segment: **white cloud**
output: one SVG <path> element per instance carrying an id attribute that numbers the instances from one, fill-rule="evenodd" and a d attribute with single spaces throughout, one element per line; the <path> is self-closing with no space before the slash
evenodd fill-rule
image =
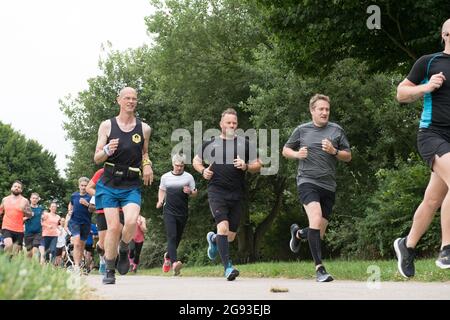
<path id="1" fill-rule="evenodd" d="M 151 41 L 147 34 L 144 18 L 154 12 L 148 0 L 28 0 L 0 1 L 0 40 L 2 44 L 0 52 L 0 94 L 1 98 L 0 113 L 0 122 L 11 124 L 14 129 L 20 131 L 28 138 L 35 139 L 57 157 L 57 165 L 61 172 L 67 165 L 66 156 L 71 154 L 72 148 L 71 143 L 65 139 L 65 133 L 62 128 L 63 115 L 59 108 L 58 100 L 70 94 L 75 95 L 80 91 L 87 88 L 87 79 L 94 77 L 99 73 L 98 60 L 101 53 L 101 44 L 110 41 L 115 49 L 124 50 L 128 48 L 135 48 Z"/>

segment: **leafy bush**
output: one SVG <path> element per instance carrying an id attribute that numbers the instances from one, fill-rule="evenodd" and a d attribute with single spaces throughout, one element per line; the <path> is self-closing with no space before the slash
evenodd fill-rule
<path id="1" fill-rule="evenodd" d="M 397 160 L 396 169 L 380 169 L 377 173 L 378 189 L 371 195 L 367 195 L 367 204 L 364 216 L 341 223 L 337 231 L 331 234 L 330 245 L 343 245 L 342 250 L 344 254 L 365 258 L 389 258 L 394 256 L 392 244 L 396 238 L 407 235 L 412 225 L 412 220 L 415 210 L 421 202 L 430 176 L 430 170 L 422 160 L 417 155 L 413 155 L 406 161 Z M 429 254 L 436 251 L 440 243 L 440 232 L 439 217 L 435 217 L 428 231 L 419 243 L 418 248 L 424 254 Z"/>

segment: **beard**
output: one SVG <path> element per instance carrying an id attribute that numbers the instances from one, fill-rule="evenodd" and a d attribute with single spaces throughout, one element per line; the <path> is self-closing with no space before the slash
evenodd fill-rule
<path id="1" fill-rule="evenodd" d="M 12 191 L 13 195 L 17 196 L 21 194 L 21 191 L 14 190 Z"/>

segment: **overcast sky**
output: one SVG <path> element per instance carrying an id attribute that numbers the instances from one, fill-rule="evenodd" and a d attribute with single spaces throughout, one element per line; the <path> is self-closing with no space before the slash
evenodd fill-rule
<path id="1" fill-rule="evenodd" d="M 99 74 L 98 64 L 102 43 L 111 42 L 114 49 L 124 50 L 128 48 L 134 48 L 151 42 L 146 30 L 144 18 L 153 12 L 148 0 L 14 0 L 12 1 L 0 1 L 0 93 L 1 97 L 0 112 L 0 121 L 9 124 L 28 138 L 37 140 L 44 148 L 56 155 L 57 166 L 62 174 L 67 165 L 66 155 L 70 155 L 72 150 L 71 142 L 65 140 L 65 133 L 62 128 L 63 115 L 59 108 L 58 100 L 70 94 L 75 95 L 80 91 L 87 88 L 87 80 Z"/>

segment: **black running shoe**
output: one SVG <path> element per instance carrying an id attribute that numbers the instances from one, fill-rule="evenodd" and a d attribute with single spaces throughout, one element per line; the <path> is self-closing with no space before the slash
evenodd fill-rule
<path id="1" fill-rule="evenodd" d="M 298 225 L 296 224 L 292 224 L 290 228 L 291 238 L 289 244 L 290 250 L 295 253 L 298 253 L 300 248 L 300 241 L 297 237 L 297 231 L 300 229 Z"/>
<path id="2" fill-rule="evenodd" d="M 411 248 L 406 248 L 406 237 L 402 238 L 399 238 L 394 241 L 394 248 L 397 256 L 398 264 L 398 269 L 401 275 L 406 278 L 413 277 L 415 274 L 414 257 L 415 259 L 415 250 Z"/>
<path id="3" fill-rule="evenodd" d="M 105 284 L 115 284 L 115 270 L 111 270 L 107 269 L 102 281 L 104 285 Z"/>
<path id="4" fill-rule="evenodd" d="M 437 266 L 442 269 L 449 269 L 450 267 L 450 249 L 444 249 L 446 250 L 441 250 L 439 254 L 438 259 L 435 261 L 436 265 Z"/>
<path id="5" fill-rule="evenodd" d="M 124 275 L 128 273 L 130 266 L 130 262 L 128 256 L 128 250 L 119 250 L 119 254 L 117 266 L 117 271 L 118 269 L 119 274 Z"/>
<path id="6" fill-rule="evenodd" d="M 334 280 L 332 276 L 326 272 L 326 269 L 322 266 L 316 270 L 316 281 L 319 282 L 330 282 Z"/>

